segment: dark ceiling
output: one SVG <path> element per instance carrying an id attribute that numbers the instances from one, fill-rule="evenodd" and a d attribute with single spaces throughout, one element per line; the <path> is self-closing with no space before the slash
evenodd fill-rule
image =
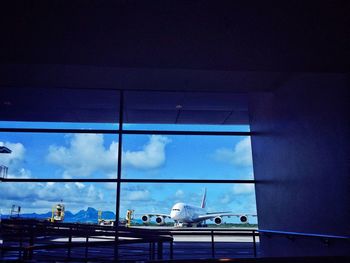
<path id="1" fill-rule="evenodd" d="M 212 96 L 213 92 L 236 93 L 229 96 L 234 102 L 245 102 L 240 93 L 273 91 L 298 74 L 321 74 L 348 73 L 350 68 L 350 25 L 349 21 L 350 1 L 208 1 L 204 0 L 148 1 L 55 1 L 46 1 L 8 1 L 1 4 L 0 29 L 0 79 L 2 120 L 30 120 L 107 122 L 116 121 L 118 108 L 116 104 L 116 90 L 140 90 L 169 91 L 156 100 L 151 96 L 141 97 L 148 101 L 141 110 L 138 94 L 130 99 L 126 121 L 146 122 L 151 120 L 184 123 L 211 123 L 216 124 L 247 123 L 248 107 L 237 111 L 237 105 L 231 105 L 229 109 L 217 108 L 218 103 L 227 106 L 226 95 Z M 188 114 L 180 116 L 175 104 L 180 104 L 169 97 L 172 91 L 188 92 L 202 92 L 214 100 L 188 98 L 188 107 L 181 110 L 182 114 L 186 110 Z M 162 108 L 168 100 L 169 114 Z M 206 110 L 202 107 L 205 100 Z"/>
<path id="2" fill-rule="evenodd" d="M 7 1 L 1 5 L 1 64 L 71 64 L 116 67 L 178 69 L 222 70 L 237 71 L 251 71 L 342 72 L 349 71 L 349 1 L 208 1 L 204 0 L 146 1 L 125 0 L 119 1 Z"/>
<path id="3" fill-rule="evenodd" d="M 208 124 L 225 125 L 249 124 L 248 103 L 247 94 L 216 92 L 175 92 L 153 91 L 124 91 L 123 119 L 125 123 L 190 124 Z M 14 121 L 66 122 L 105 123 L 115 123 L 119 121 L 120 97 L 120 90 L 98 89 L 27 88 L 11 88 L 5 90 L 1 99 L 4 103 L 0 104 L 1 121 Z"/>

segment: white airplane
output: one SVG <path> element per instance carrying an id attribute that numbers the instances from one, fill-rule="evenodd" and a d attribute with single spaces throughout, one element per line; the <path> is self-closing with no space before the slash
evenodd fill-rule
<path id="1" fill-rule="evenodd" d="M 235 214 L 228 212 L 214 212 L 208 213 L 205 208 L 206 204 L 206 189 L 205 189 L 200 207 L 184 203 L 177 203 L 173 206 L 171 210 L 170 215 L 166 214 L 162 214 L 152 213 L 144 214 L 141 218 L 144 224 L 149 224 L 151 217 L 155 216 L 157 225 L 165 225 L 165 219 L 168 218 L 172 219 L 176 223 L 173 225 L 177 227 L 186 226 L 190 226 L 194 225 L 201 226 L 205 223 L 206 220 L 214 220 L 216 225 L 220 225 L 223 221 L 222 217 L 239 217 L 239 220 L 243 223 L 248 223 L 248 216 L 255 216 L 257 215 L 239 214 Z"/>

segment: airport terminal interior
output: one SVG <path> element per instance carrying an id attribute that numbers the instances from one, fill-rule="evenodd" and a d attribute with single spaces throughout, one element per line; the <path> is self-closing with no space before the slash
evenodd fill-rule
<path id="1" fill-rule="evenodd" d="M 135 262 L 231 262 L 346 262 L 350 260 L 349 93 L 350 2 L 342 1 L 256 1 L 126 1 L 81 1 L 16 2 L 4 4 L 0 27 L 0 179 L 0 261 L 49 262 L 104 262 L 108 261 Z"/>

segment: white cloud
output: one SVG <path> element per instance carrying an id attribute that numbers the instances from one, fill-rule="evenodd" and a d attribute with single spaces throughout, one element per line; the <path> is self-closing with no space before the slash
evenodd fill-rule
<path id="1" fill-rule="evenodd" d="M 85 185 L 83 183 L 77 182 L 74 184 L 80 189 L 86 188 L 85 187 Z"/>
<path id="2" fill-rule="evenodd" d="M 129 201 L 142 201 L 149 200 L 150 198 L 150 194 L 149 190 L 139 190 L 135 191 L 130 191 L 126 193 L 125 199 Z"/>
<path id="3" fill-rule="evenodd" d="M 178 190 L 177 190 L 175 194 L 176 198 L 183 198 L 185 195 L 184 191 L 180 189 Z"/>
<path id="4" fill-rule="evenodd" d="M 0 164 L 8 166 L 15 165 L 19 162 L 20 162 L 24 159 L 25 151 L 25 146 L 24 148 L 23 144 L 19 143 L 1 142 L 0 140 L 0 146 L 4 146 L 10 149 L 12 152 L 8 154 L 0 154 Z"/>
<path id="5" fill-rule="evenodd" d="M 235 207 L 235 209 L 237 208 L 245 208 L 252 203 L 255 208 L 255 189 L 253 184 L 234 184 L 229 190 L 229 191 L 223 193 L 220 197 L 220 203 L 226 205 L 231 205 Z"/>
<path id="6" fill-rule="evenodd" d="M 8 154 L 0 154 L 0 164 L 8 167 L 8 172 L 7 177 L 10 178 L 30 178 L 31 176 L 31 172 L 23 167 L 24 162 L 25 160 L 25 156 L 26 150 L 23 144 L 19 143 L 3 142 L 0 141 L 0 146 L 4 146 L 10 149 L 12 152 Z"/>
<path id="7" fill-rule="evenodd" d="M 220 199 L 220 203 L 224 204 L 228 204 L 228 203 L 232 202 L 232 195 L 227 193 L 223 195 Z"/>
<path id="8" fill-rule="evenodd" d="M 109 147 L 105 150 L 103 135 L 99 134 L 77 134 L 69 137 L 69 147 L 51 145 L 49 148 L 49 152 L 46 160 L 65 169 L 64 170 L 63 177 L 68 178 L 75 176 L 82 176 L 86 177 L 101 169 L 109 174 L 112 169 L 116 169 L 117 157 L 117 149 L 118 145 L 116 142 L 112 142 Z"/>
<path id="9" fill-rule="evenodd" d="M 7 177 L 10 178 L 15 178 L 20 179 L 29 178 L 33 177 L 31 175 L 31 171 L 27 169 L 23 168 L 20 168 L 15 170 L 14 167 L 10 167 L 9 169 L 9 173 Z"/>
<path id="10" fill-rule="evenodd" d="M 256 214 L 256 204 L 254 192 L 254 185 L 239 185 L 233 187 L 228 191 L 221 194 L 220 198 L 220 202 L 221 206 L 224 211 L 230 211 L 234 213 L 243 214 L 245 213 L 250 214 Z M 257 220 L 250 217 L 249 222 L 254 222 Z"/>
<path id="11" fill-rule="evenodd" d="M 235 165 L 244 166 L 248 166 L 252 165 L 252 160 L 251 145 L 250 138 L 248 137 L 242 140 L 235 145 L 234 149 L 222 148 L 216 150 L 215 155 L 214 155 L 216 159 L 220 161 L 229 162 Z"/>
<path id="12" fill-rule="evenodd" d="M 149 143 L 145 145 L 141 151 L 126 151 L 123 155 L 123 160 L 125 165 L 129 165 L 141 169 L 148 169 L 155 168 L 160 166 L 164 163 L 166 158 L 165 155 L 165 146 L 171 141 L 167 137 L 163 136 L 156 135 L 152 135 L 150 138 Z"/>
<path id="13" fill-rule="evenodd" d="M 102 171 L 107 174 L 107 176 L 116 178 L 118 143 L 113 141 L 107 148 L 105 148 L 103 135 L 99 134 L 77 134 L 70 137 L 68 141 L 68 147 L 52 145 L 49 148 L 49 152 L 47 157 L 47 161 L 62 167 L 64 170 L 63 177 L 67 178 L 71 178 L 75 176 L 80 176 L 87 177 L 98 171 Z M 167 137 L 163 136 L 153 135 L 141 151 L 129 151 L 123 152 L 123 165 L 130 166 L 139 169 L 150 169 L 160 167 L 165 161 L 165 147 L 169 140 Z"/>
<path id="14" fill-rule="evenodd" d="M 65 204 L 68 211 L 78 211 L 89 206 L 95 207 L 96 209 L 113 210 L 115 206 L 115 191 L 109 191 L 98 186 L 81 184 L 82 183 L 58 183 L 48 182 L 46 183 L 8 183 L 0 184 L 0 199 L 2 200 L 0 208 L 6 211 L 9 210 L 12 204 L 20 205 L 23 209 L 23 213 L 32 212 L 46 212 L 51 211 L 52 206 L 62 200 Z"/>
<path id="15" fill-rule="evenodd" d="M 235 184 L 232 188 L 232 190 L 233 194 L 240 195 L 242 195 L 253 194 L 255 189 L 254 186 L 254 184 Z"/>

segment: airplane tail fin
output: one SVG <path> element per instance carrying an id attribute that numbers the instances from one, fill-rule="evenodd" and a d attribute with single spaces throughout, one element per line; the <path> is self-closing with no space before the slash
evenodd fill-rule
<path id="1" fill-rule="evenodd" d="M 201 204 L 201 208 L 205 208 L 206 204 L 206 188 L 205 188 L 202 200 Z"/>

